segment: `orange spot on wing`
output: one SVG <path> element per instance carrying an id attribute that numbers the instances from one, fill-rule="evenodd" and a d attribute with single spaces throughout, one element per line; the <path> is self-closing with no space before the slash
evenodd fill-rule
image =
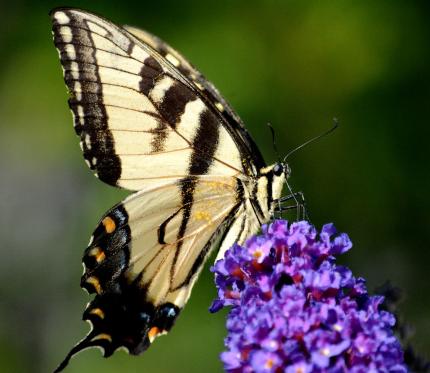
<path id="1" fill-rule="evenodd" d="M 97 340 L 103 339 L 105 340 L 109 340 L 107 341 L 112 342 L 112 338 L 109 334 L 103 333 L 102 333 L 98 335 L 93 338 L 92 341 Z"/>
<path id="2" fill-rule="evenodd" d="M 108 216 L 102 220 L 102 224 L 103 224 L 107 233 L 109 234 L 115 231 L 116 227 L 115 221 L 110 217 Z"/>
<path id="3" fill-rule="evenodd" d="M 102 309 L 98 308 L 95 308 L 93 309 L 88 313 L 96 315 L 102 319 L 104 319 L 105 315 Z"/>
<path id="4" fill-rule="evenodd" d="M 94 247 L 89 253 L 90 256 L 94 256 L 97 262 L 99 263 L 103 261 L 106 257 L 106 256 L 103 250 L 99 247 Z"/>
<path id="5" fill-rule="evenodd" d="M 90 284 L 94 287 L 95 291 L 96 289 L 97 294 L 100 294 L 102 291 L 101 286 L 99 281 L 96 277 L 92 276 L 85 281 Z"/>
<path id="6" fill-rule="evenodd" d="M 156 338 L 159 333 L 160 335 L 160 329 L 157 327 L 153 327 L 149 330 L 148 335 L 148 337 L 151 343 L 152 343 L 152 341 Z"/>

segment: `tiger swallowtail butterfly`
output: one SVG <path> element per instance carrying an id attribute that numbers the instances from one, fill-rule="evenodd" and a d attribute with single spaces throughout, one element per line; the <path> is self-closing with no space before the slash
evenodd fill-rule
<path id="1" fill-rule="evenodd" d="M 72 8 L 58 8 L 51 11 L 54 42 L 59 54 L 64 73 L 64 79 L 70 94 L 69 103 L 85 161 L 98 178 L 108 184 L 135 192 L 110 209 L 102 218 L 93 233 L 83 256 L 84 272 L 81 279 L 81 287 L 96 295 L 84 310 L 83 319 L 91 322 L 92 328 L 88 335 L 73 348 L 55 371 L 60 372 L 77 352 L 90 347 L 100 347 L 105 357 L 112 355 L 116 349 L 123 347 L 131 354 L 138 355 L 149 347 L 154 338 L 169 331 L 188 299 L 192 288 L 211 250 L 219 243 L 219 259 L 233 243 L 242 243 L 272 217 L 289 171 L 287 165 L 281 162 L 268 166 L 240 119 L 214 86 L 181 55 L 160 39 L 143 30 L 127 26 L 118 26 L 92 13 Z"/>

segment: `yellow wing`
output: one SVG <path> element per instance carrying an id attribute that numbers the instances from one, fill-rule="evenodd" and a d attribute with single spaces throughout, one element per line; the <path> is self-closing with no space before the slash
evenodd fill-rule
<path id="1" fill-rule="evenodd" d="M 173 65 L 155 50 L 125 30 L 100 17 L 75 9 L 58 9 L 52 12 L 54 41 L 59 53 L 64 72 L 64 78 L 71 95 L 69 102 L 74 118 L 75 129 L 79 137 L 86 162 L 101 180 L 109 184 L 133 190 L 139 190 L 161 178 L 179 179 L 189 175 L 221 175 L 236 176 L 240 174 L 253 175 L 257 172 L 253 159 L 255 152 L 251 153 L 242 127 L 240 132 L 228 125 L 221 111 L 211 102 Z"/>

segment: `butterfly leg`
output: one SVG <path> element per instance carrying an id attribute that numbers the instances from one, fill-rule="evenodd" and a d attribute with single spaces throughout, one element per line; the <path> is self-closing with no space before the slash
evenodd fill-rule
<path id="1" fill-rule="evenodd" d="M 274 211 L 280 213 L 280 217 L 282 217 L 282 212 L 293 209 L 296 209 L 297 213 L 297 220 L 309 220 L 309 216 L 307 212 L 305 199 L 303 192 L 299 191 L 299 192 L 290 193 L 290 194 L 282 197 L 275 201 L 277 204 Z M 293 205 L 285 205 L 283 204 L 292 200 L 295 202 Z"/>

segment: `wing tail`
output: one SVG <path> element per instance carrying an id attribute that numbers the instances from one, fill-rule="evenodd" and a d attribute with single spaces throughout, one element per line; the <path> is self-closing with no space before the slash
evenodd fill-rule
<path id="1" fill-rule="evenodd" d="M 72 358 L 77 354 L 85 349 L 95 347 L 99 345 L 99 341 L 94 341 L 93 339 L 95 336 L 93 332 L 90 332 L 84 339 L 79 342 L 69 351 L 64 359 L 57 367 L 53 372 L 54 373 L 58 373 L 64 370 L 67 366 Z"/>

